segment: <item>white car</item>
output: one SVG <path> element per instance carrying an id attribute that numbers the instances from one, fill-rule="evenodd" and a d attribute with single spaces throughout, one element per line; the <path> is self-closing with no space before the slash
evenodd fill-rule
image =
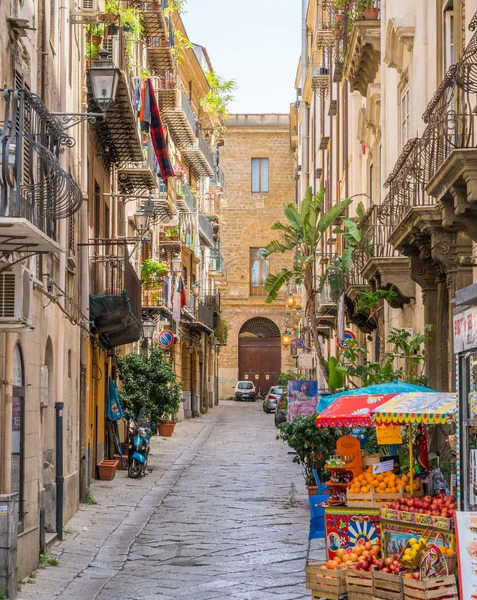
<path id="1" fill-rule="evenodd" d="M 254 383 L 250 381 L 247 380 L 243 381 L 238 381 L 234 387 L 234 401 L 243 400 L 250 400 L 255 401 L 257 393 Z"/>

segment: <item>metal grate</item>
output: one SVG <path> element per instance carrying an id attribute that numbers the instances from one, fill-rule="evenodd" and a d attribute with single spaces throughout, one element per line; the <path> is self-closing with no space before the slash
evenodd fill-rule
<path id="1" fill-rule="evenodd" d="M 0 318 L 14 318 L 15 314 L 15 275 L 12 273 L 2 273 L 0 276 Z"/>
<path id="2" fill-rule="evenodd" d="M 251 333 L 258 338 L 273 338 L 280 337 L 280 331 L 276 323 L 265 317 L 254 317 L 243 324 L 238 335 L 245 333 Z"/>

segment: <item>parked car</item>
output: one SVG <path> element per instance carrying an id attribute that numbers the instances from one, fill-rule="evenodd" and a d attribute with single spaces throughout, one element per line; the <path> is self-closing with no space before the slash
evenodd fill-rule
<path id="1" fill-rule="evenodd" d="M 288 405 L 288 397 L 285 391 L 280 397 L 278 401 L 276 406 L 274 418 L 275 426 L 278 427 L 280 423 L 287 421 Z"/>
<path id="2" fill-rule="evenodd" d="M 234 400 L 238 401 L 241 400 L 250 400 L 255 401 L 256 399 L 257 391 L 253 382 L 249 381 L 238 381 L 234 388 Z"/>
<path id="3" fill-rule="evenodd" d="M 263 404 L 263 409 L 265 413 L 275 412 L 278 399 L 283 395 L 283 391 L 282 387 L 278 386 L 272 386 L 266 395 Z"/>

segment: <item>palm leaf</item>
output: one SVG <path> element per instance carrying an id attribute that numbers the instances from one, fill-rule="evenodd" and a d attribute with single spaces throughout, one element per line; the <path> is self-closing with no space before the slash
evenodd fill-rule
<path id="1" fill-rule="evenodd" d="M 268 275 L 264 284 L 264 288 L 268 293 L 265 302 L 270 303 L 276 299 L 282 287 L 286 284 L 293 278 L 294 272 L 287 268 L 283 268 L 282 270 L 276 273 L 271 273 Z"/>
<path id="2" fill-rule="evenodd" d="M 343 219 L 343 223 L 344 223 L 348 231 L 353 237 L 358 242 L 361 238 L 361 232 L 358 228 L 357 224 L 351 219 L 344 217 Z"/>
<path id="3" fill-rule="evenodd" d="M 288 220 L 291 227 L 296 230 L 301 231 L 302 227 L 301 226 L 301 217 L 295 206 L 293 204 L 289 204 L 284 207 L 284 212 Z"/>
<path id="4" fill-rule="evenodd" d="M 320 233 L 322 233 L 328 229 L 335 219 L 341 215 L 344 212 L 351 202 L 351 199 L 344 199 L 335 205 L 321 217 L 317 225 L 317 228 Z"/>

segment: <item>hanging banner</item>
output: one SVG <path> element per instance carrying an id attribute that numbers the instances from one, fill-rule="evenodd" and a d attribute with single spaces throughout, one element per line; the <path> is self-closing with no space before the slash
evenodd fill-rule
<path id="1" fill-rule="evenodd" d="M 383 445 L 402 444 L 403 442 L 402 440 L 401 429 L 399 425 L 376 425 L 376 433 L 377 441 L 379 445 Z"/>

